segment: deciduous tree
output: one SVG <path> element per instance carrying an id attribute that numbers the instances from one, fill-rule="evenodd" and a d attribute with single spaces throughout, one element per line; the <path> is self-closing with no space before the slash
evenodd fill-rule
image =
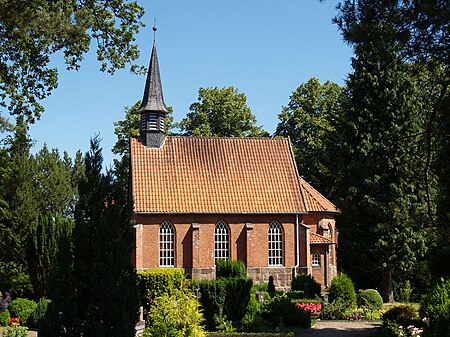
<path id="1" fill-rule="evenodd" d="M 14 0 L 16 1 L 0 1 L 0 105 L 12 115 L 21 115 L 26 117 L 25 121 L 32 123 L 43 112 L 43 106 L 38 102 L 47 97 L 58 84 L 58 70 L 50 65 L 51 57 L 63 56 L 68 69 L 78 69 L 85 55 L 94 42 L 96 46 L 97 59 L 101 62 L 101 70 L 113 73 L 115 69 L 124 68 L 126 64 L 135 60 L 139 55 L 137 47 L 134 43 L 135 36 L 143 24 L 140 20 L 144 10 L 134 1 L 90 1 L 82 0 L 60 1 Z M 137 71 L 137 67 L 132 65 L 132 70 Z M 5 115 L 0 120 L 4 120 Z"/>
<path id="2" fill-rule="evenodd" d="M 279 121 L 275 135 L 280 136 L 289 137 L 292 143 L 299 173 L 309 182 L 322 193 L 329 195 L 334 179 L 332 173 L 333 169 L 332 156 L 329 146 L 330 141 L 334 141 L 332 137 L 334 129 L 333 122 L 338 116 L 339 112 L 339 97 L 342 90 L 338 85 L 329 81 L 321 84 L 317 78 L 311 78 L 305 83 L 300 85 L 292 94 L 289 102 L 287 106 L 283 106 L 281 114 L 278 115 Z"/>
<path id="3" fill-rule="evenodd" d="M 191 104 L 188 115 L 177 125 L 183 134 L 190 136 L 225 137 L 253 137 L 268 136 L 267 132 L 263 131 L 261 127 L 256 126 L 256 117 L 252 114 L 251 110 L 247 105 L 245 94 L 239 92 L 237 89 L 232 86 L 221 88 L 199 88 L 198 102 Z"/>

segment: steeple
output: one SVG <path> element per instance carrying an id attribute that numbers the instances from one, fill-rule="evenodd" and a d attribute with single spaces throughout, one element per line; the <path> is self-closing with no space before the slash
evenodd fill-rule
<path id="1" fill-rule="evenodd" d="M 145 146 L 152 148 L 160 148 L 164 144 L 165 138 L 165 117 L 169 112 L 164 102 L 161 80 L 156 49 L 156 38 L 154 40 L 151 57 L 145 86 L 143 99 L 141 105 L 137 111 L 141 116 L 141 139 Z M 155 25 L 152 29 L 155 33 L 157 29 Z"/>

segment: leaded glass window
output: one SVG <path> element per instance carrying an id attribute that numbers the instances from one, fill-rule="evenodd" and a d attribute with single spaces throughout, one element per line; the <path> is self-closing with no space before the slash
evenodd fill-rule
<path id="1" fill-rule="evenodd" d="M 215 261 L 219 259 L 229 259 L 229 229 L 227 224 L 223 221 L 219 221 L 215 226 L 214 235 L 214 239 L 215 251 L 214 249 L 215 257 Z"/>
<path id="2" fill-rule="evenodd" d="M 175 240 L 175 231 L 173 225 L 169 221 L 165 221 L 160 225 L 159 232 L 159 265 L 162 267 L 174 267 L 174 260 L 175 246 L 174 248 Z"/>
<path id="3" fill-rule="evenodd" d="M 312 254 L 312 265 L 315 266 L 320 266 L 321 262 L 320 254 L 317 251 Z"/>
<path id="4" fill-rule="evenodd" d="M 268 252 L 269 260 L 268 262 L 269 266 L 279 266 L 283 265 L 283 236 L 281 224 L 276 221 L 272 221 L 269 226 L 268 237 Z"/>

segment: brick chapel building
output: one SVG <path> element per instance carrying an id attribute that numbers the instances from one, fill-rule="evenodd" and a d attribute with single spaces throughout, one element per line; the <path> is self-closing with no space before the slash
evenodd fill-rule
<path id="1" fill-rule="evenodd" d="M 131 139 L 131 194 L 133 205 L 133 217 L 136 222 L 136 248 L 133 258 L 136 269 L 140 271 L 152 268 L 182 268 L 188 278 L 210 279 L 215 277 L 215 260 L 220 259 L 244 260 L 248 275 L 257 283 L 268 283 L 269 276 L 273 276 L 275 285 L 280 289 L 288 289 L 293 276 L 299 273 L 311 274 L 326 288 L 337 273 L 336 258 L 336 246 L 338 235 L 335 225 L 335 217 L 340 211 L 299 175 L 289 138 L 235 138 L 166 136 L 164 122 L 168 111 L 164 102 L 155 43 L 154 42 L 142 104 L 138 110 L 141 120 L 140 137 Z"/>

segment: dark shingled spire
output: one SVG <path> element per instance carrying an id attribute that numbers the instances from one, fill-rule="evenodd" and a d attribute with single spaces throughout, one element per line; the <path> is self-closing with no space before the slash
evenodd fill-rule
<path id="1" fill-rule="evenodd" d="M 137 111 L 141 116 L 141 139 L 144 145 L 149 148 L 161 148 L 164 144 L 166 138 L 165 131 L 165 120 L 166 116 L 169 112 L 165 105 L 163 97 L 162 87 L 156 50 L 156 37 L 154 41 L 146 83 L 144 91 L 144 96 L 140 107 Z M 156 32 L 156 26 L 154 26 L 152 31 Z"/>
<path id="2" fill-rule="evenodd" d="M 153 111 L 158 112 L 169 113 L 165 105 L 164 101 L 161 81 L 156 48 L 156 41 L 154 41 L 153 46 L 149 67 L 148 73 L 145 86 L 143 99 L 140 107 L 137 112 L 138 113 Z"/>

